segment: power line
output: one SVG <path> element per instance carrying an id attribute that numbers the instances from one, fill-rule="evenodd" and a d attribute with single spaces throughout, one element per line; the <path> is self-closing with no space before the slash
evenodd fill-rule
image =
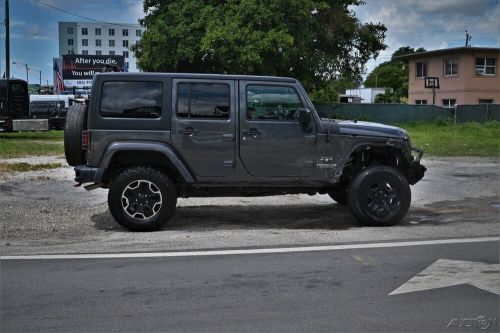
<path id="1" fill-rule="evenodd" d="M 40 4 L 53 9 L 64 13 L 70 15 L 84 19 L 104 24 L 116 26 L 126 27 L 133 28 L 137 28 L 137 26 L 128 25 L 124 24 L 114 23 L 107 22 L 91 18 L 77 14 L 70 12 L 54 6 L 50 4 L 43 2 L 39 0 L 33 0 L 36 2 Z"/>

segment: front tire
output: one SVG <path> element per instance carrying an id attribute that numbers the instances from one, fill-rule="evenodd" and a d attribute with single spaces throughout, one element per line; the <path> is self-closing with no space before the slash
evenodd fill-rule
<path id="1" fill-rule="evenodd" d="M 354 179 L 348 192 L 348 201 L 351 211 L 357 220 L 363 224 L 371 226 L 384 226 L 397 224 L 406 214 L 409 208 L 411 201 L 411 191 L 408 183 L 405 177 L 396 169 L 386 166 L 377 165 L 369 167 L 361 171 Z"/>
<path id="2" fill-rule="evenodd" d="M 108 195 L 108 204 L 111 214 L 117 222 L 125 228 L 132 231 L 151 231 L 156 230 L 163 226 L 172 216 L 175 210 L 177 198 L 174 182 L 165 174 L 159 170 L 149 167 L 132 167 L 121 172 L 112 183 Z"/>
<path id="3" fill-rule="evenodd" d="M 346 189 L 342 189 L 338 190 L 333 190 L 329 192 L 328 191 L 328 195 L 339 205 L 342 206 L 346 206 L 347 204 L 347 200 L 348 190 Z"/>

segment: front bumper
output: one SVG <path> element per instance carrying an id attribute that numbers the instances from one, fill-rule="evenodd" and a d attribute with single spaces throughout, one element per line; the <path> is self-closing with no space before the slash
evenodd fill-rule
<path id="1" fill-rule="evenodd" d="M 100 183 L 102 180 L 104 173 L 105 169 L 103 168 L 94 167 L 90 167 L 86 165 L 78 165 L 74 167 L 75 175 L 75 181 L 80 184 L 85 183 L 93 182 L 94 183 Z"/>
<path id="2" fill-rule="evenodd" d="M 410 185 L 414 185 L 415 184 L 422 179 L 424 175 L 426 170 L 427 170 L 426 167 L 420 164 L 420 161 L 423 155 L 423 149 L 422 149 L 415 147 L 411 147 L 411 151 L 416 151 L 417 155 L 410 163 L 409 171 L 408 176 L 408 181 Z"/>

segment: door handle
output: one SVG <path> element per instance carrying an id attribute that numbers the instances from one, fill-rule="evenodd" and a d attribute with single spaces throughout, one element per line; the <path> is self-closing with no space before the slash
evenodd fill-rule
<path id="1" fill-rule="evenodd" d="M 195 129 L 191 127 L 186 127 L 188 128 L 181 129 L 180 132 L 181 134 L 192 135 L 197 133 L 200 131 L 197 129 Z"/>
<path id="2" fill-rule="evenodd" d="M 243 135 L 246 135 L 251 136 L 255 138 L 264 134 L 264 133 L 260 131 L 255 128 L 251 128 L 251 129 L 243 131 Z"/>

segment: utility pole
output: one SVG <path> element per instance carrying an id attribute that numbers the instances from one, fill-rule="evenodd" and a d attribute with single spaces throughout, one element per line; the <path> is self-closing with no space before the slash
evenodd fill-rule
<path id="1" fill-rule="evenodd" d="M 6 34 L 5 38 L 6 38 L 5 42 L 6 62 L 6 79 L 10 78 L 10 31 L 9 10 L 9 0 L 5 0 L 5 22 Z"/>

